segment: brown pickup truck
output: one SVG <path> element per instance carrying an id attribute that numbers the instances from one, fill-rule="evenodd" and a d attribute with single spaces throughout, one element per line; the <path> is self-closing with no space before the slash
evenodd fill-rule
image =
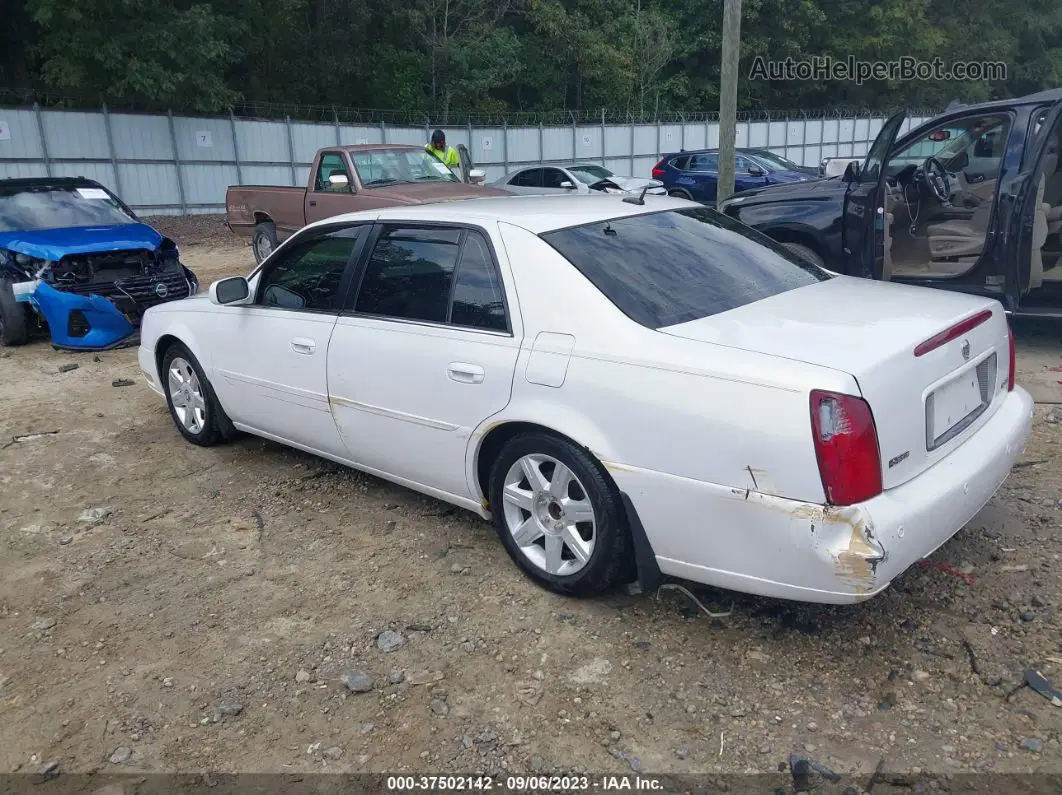
<path id="1" fill-rule="evenodd" d="M 483 174 L 472 169 L 466 152 L 462 152 L 461 177 L 420 146 L 369 144 L 325 148 L 317 152 L 310 170 L 309 184 L 306 188 L 274 186 L 229 186 L 226 196 L 226 224 L 233 233 L 249 236 L 256 261 L 260 264 L 277 245 L 306 224 L 343 213 L 400 205 L 485 196 L 507 195 L 508 191 L 482 186 Z"/>

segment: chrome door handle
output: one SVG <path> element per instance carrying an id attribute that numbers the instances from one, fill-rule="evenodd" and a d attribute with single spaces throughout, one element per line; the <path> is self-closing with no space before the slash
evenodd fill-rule
<path id="1" fill-rule="evenodd" d="M 305 355 L 311 355 L 315 352 L 316 346 L 314 340 L 306 338 L 293 338 L 290 343 L 292 350 L 297 353 Z"/>
<path id="2" fill-rule="evenodd" d="M 477 365 L 458 362 L 453 362 L 449 364 L 447 372 L 450 379 L 460 383 L 467 383 L 476 384 L 481 383 L 484 379 L 484 369 Z"/>

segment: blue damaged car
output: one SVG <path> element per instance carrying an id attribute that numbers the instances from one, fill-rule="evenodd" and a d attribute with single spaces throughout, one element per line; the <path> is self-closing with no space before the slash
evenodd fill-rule
<path id="1" fill-rule="evenodd" d="M 119 198 L 94 180 L 79 178 L 0 179 L 0 346 L 24 345 L 35 331 L 46 328 L 56 348 L 97 351 L 134 343 L 144 310 L 157 304 L 187 297 L 200 289 L 195 275 L 180 262 L 177 244 L 140 220 Z"/>

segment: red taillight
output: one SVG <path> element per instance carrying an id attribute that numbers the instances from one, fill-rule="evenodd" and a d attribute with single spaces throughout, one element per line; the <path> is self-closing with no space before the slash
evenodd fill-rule
<path id="1" fill-rule="evenodd" d="M 651 172 L 654 179 L 662 179 L 665 173 L 664 164 L 665 160 L 661 160 L 653 167 Z"/>
<path id="2" fill-rule="evenodd" d="M 969 318 L 924 341 L 914 349 L 914 355 L 918 358 L 965 334 L 989 320 L 992 316 L 991 310 L 985 310 Z"/>
<path id="3" fill-rule="evenodd" d="M 869 405 L 862 399 L 854 396 L 813 389 L 811 393 L 811 419 L 816 455 L 827 502 L 833 505 L 842 506 L 858 503 L 879 495 L 883 490 L 880 454 L 875 424 Z"/>
<path id="4" fill-rule="evenodd" d="M 1009 367 L 1008 382 L 1008 391 L 1013 391 L 1015 384 L 1016 356 L 1015 340 L 1012 328 L 1008 322 Z"/>

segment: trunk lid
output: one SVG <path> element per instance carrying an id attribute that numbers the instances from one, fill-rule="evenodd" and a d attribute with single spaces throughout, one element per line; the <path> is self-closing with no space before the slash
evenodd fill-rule
<path id="1" fill-rule="evenodd" d="M 659 329 L 672 335 L 785 358 L 830 368 L 853 375 L 873 413 L 881 449 L 883 484 L 886 489 L 900 485 L 933 465 L 975 432 L 999 406 L 995 398 L 1005 392 L 1009 367 L 1008 328 L 1002 306 L 996 301 L 941 290 L 878 282 L 844 276 L 786 292 L 710 317 Z M 915 348 L 962 322 L 988 312 L 986 320 L 916 357 Z"/>

